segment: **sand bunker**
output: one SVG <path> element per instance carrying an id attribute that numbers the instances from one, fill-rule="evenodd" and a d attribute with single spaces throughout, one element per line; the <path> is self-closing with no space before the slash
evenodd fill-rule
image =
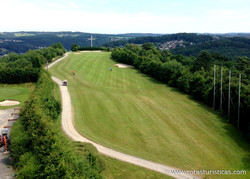
<path id="1" fill-rule="evenodd" d="M 133 66 L 125 64 L 119 63 L 114 65 L 117 66 L 119 68 L 133 68 Z"/>
<path id="2" fill-rule="evenodd" d="M 18 101 L 10 100 L 7 100 L 0 102 L 0 106 L 11 106 L 20 104 L 20 102 Z"/>

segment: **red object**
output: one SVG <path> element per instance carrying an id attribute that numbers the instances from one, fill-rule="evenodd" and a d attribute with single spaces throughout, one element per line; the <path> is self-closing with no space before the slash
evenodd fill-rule
<path id="1" fill-rule="evenodd" d="M 5 135 L 4 137 L 5 149 L 6 152 L 7 150 L 7 143 Z"/>
<path id="2" fill-rule="evenodd" d="M 5 151 L 7 151 L 7 143 L 6 136 L 3 137 L 3 140 L 0 135 L 0 143 L 5 144 Z"/>

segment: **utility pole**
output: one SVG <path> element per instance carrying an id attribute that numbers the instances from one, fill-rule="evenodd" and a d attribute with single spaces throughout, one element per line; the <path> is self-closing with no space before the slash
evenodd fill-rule
<path id="1" fill-rule="evenodd" d="M 47 61 L 47 72 L 48 70 L 48 59 Z"/>
<path id="2" fill-rule="evenodd" d="M 93 38 L 92 34 L 90 38 L 87 39 L 91 41 L 91 47 L 93 47 L 93 40 L 95 40 L 95 38 Z"/>
<path id="3" fill-rule="evenodd" d="M 222 81 L 223 71 L 223 67 L 221 67 L 221 84 L 220 97 L 220 109 L 222 112 Z"/>
<path id="4" fill-rule="evenodd" d="M 229 122 L 230 118 L 230 102 L 231 98 L 230 94 L 230 90 L 231 76 L 231 70 L 229 70 L 229 83 L 228 96 L 228 118 L 227 122 Z"/>
<path id="5" fill-rule="evenodd" d="M 215 88 L 216 78 L 216 65 L 214 65 L 214 89 L 213 102 L 213 108 L 215 111 L 215 94 L 216 88 L 215 90 L 216 86 Z"/>
<path id="6" fill-rule="evenodd" d="M 239 74 L 239 91 L 238 104 L 238 129 L 240 126 L 240 96 L 241 82 L 241 74 Z"/>

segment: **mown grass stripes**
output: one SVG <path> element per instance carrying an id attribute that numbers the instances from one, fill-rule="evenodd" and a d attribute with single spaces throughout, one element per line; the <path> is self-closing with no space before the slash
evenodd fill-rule
<path id="1" fill-rule="evenodd" d="M 184 169 L 245 169 L 249 171 L 250 167 L 248 164 L 250 147 L 247 143 L 234 128 L 227 124 L 209 108 L 186 95 L 141 73 L 134 69 L 120 69 L 113 66 L 116 62 L 110 59 L 110 53 L 87 52 L 80 55 L 72 55 L 55 66 L 51 69 L 51 73 L 55 76 L 61 79 L 67 79 L 69 82 L 69 89 L 71 96 L 75 114 L 75 127 L 80 133 L 94 141 L 117 150 L 150 160 Z M 76 75 L 72 77 L 71 72 L 72 68 L 76 71 Z M 110 65 L 114 71 L 109 71 Z"/>

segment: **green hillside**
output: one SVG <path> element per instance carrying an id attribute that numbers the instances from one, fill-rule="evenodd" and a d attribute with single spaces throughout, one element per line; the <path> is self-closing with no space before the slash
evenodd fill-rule
<path id="1" fill-rule="evenodd" d="M 120 69 L 114 66 L 115 62 L 110 59 L 110 53 L 88 52 L 90 53 L 72 54 L 66 59 L 52 67 L 51 71 L 52 75 L 69 81 L 69 89 L 71 96 L 74 109 L 76 129 L 82 134 L 96 142 L 120 151 L 125 152 L 146 159 L 183 169 L 201 169 L 246 170 L 250 173 L 250 146 L 232 126 L 226 123 L 206 106 L 200 103 L 190 99 L 190 96 L 184 94 L 141 73 L 134 69 Z M 74 77 L 71 73 L 72 69 L 77 73 Z M 109 71 L 109 67 L 113 67 L 113 72 Z M 234 175 L 232 178 L 243 177 Z"/>

